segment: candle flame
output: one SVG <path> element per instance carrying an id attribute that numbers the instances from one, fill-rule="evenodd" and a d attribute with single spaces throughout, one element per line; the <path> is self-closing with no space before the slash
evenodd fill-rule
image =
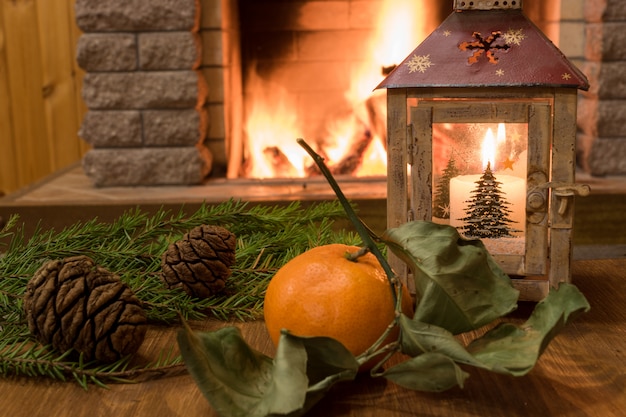
<path id="1" fill-rule="evenodd" d="M 500 123 L 498 124 L 497 133 L 497 144 L 499 145 L 505 142 L 506 138 L 506 134 L 505 125 L 504 123 Z"/>
<path id="2" fill-rule="evenodd" d="M 496 145 L 496 138 L 491 128 L 489 128 L 486 133 L 485 138 L 482 145 L 482 157 L 483 169 L 486 169 L 489 164 L 493 167 L 495 161 Z"/>

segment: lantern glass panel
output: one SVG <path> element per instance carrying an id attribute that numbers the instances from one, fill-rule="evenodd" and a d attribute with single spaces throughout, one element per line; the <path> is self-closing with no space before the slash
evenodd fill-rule
<path id="1" fill-rule="evenodd" d="M 525 249 L 528 142 L 528 124 L 496 122 L 456 123 L 445 122 L 432 124 L 433 145 L 432 158 L 433 221 L 454 225 L 467 238 L 481 238 L 491 253 L 523 254 Z"/>

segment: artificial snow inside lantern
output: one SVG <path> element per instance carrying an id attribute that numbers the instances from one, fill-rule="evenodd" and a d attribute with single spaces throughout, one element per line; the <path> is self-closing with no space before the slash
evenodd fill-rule
<path id="1" fill-rule="evenodd" d="M 550 286 L 571 280 L 573 206 L 574 194 L 588 195 L 589 187 L 575 184 L 575 152 L 577 91 L 589 87 L 585 77 L 522 12 L 522 1 L 457 1 L 452 14 L 409 55 L 378 87 L 387 89 L 388 138 L 388 227 L 394 227 L 411 220 L 430 220 L 455 226 L 459 233 L 469 238 L 480 238 L 506 273 L 513 277 L 521 299 L 538 300 L 545 298 Z M 396 270 L 403 271 L 402 263 L 394 261 Z"/>

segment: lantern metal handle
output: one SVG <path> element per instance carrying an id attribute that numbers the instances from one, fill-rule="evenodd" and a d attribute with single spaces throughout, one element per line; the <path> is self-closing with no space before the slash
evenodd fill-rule
<path id="1" fill-rule="evenodd" d="M 576 184 L 564 182 L 549 182 L 536 186 L 534 190 L 540 189 L 553 188 L 553 193 L 559 201 L 558 214 L 562 216 L 567 210 L 569 199 L 575 195 L 582 196 L 588 196 L 590 193 L 590 186 L 586 184 Z"/>

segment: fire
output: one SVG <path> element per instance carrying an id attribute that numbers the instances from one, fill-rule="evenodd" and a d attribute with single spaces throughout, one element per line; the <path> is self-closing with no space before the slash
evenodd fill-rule
<path id="1" fill-rule="evenodd" d="M 485 136 L 484 140 L 482 144 L 482 149 L 481 153 L 482 157 L 483 169 L 485 169 L 489 164 L 493 169 L 493 163 L 495 162 L 496 152 L 496 138 L 491 128 L 489 128 Z"/>
<path id="2" fill-rule="evenodd" d="M 296 144 L 295 139 L 300 136 L 297 116 L 292 110 L 294 106 L 285 90 L 279 86 L 265 84 L 254 71 L 251 71 L 249 85 L 256 93 L 249 103 L 247 122 L 245 128 L 248 139 L 246 160 L 248 164 L 247 169 L 247 176 L 252 178 L 293 177 L 305 177 L 305 162 L 307 158 L 307 153 Z"/>
<path id="3" fill-rule="evenodd" d="M 246 112 L 245 134 L 246 138 L 244 175 L 251 178 L 296 177 L 305 177 L 311 174 L 313 164 L 309 157 L 296 143 L 296 138 L 302 137 L 324 157 L 328 165 L 335 174 L 347 174 L 355 176 L 386 176 L 386 96 L 384 91 L 371 91 L 383 78 L 382 68 L 400 63 L 425 34 L 427 28 L 414 21 L 426 12 L 421 0 L 389 0 L 382 3 L 376 32 L 368 44 L 369 58 L 351 70 L 349 90 L 345 92 L 345 100 L 351 108 L 348 112 L 330 112 L 324 132 L 313 138 L 304 136 L 306 115 L 296 115 L 297 98 L 292 96 L 278 85 L 273 85 L 262 79 L 253 71 L 247 83 L 247 91 L 256 91 Z"/>

